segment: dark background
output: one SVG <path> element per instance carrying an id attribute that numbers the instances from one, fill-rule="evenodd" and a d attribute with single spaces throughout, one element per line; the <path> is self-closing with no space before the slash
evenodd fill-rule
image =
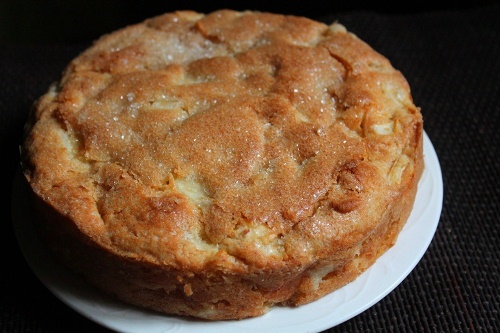
<path id="1" fill-rule="evenodd" d="M 380 1 L 344 0 L 322 1 L 251 1 L 247 0 L 233 1 L 214 0 L 210 1 L 182 0 L 161 1 L 145 0 L 141 1 L 133 0 L 92 0 L 86 1 L 64 0 L 0 0 L 0 41 L 5 41 L 11 43 L 72 43 L 92 40 L 103 34 L 129 24 L 139 22 L 146 18 L 169 11 L 187 9 L 198 11 L 206 13 L 221 8 L 229 8 L 237 10 L 255 10 L 306 16 L 317 19 L 327 13 L 342 13 L 356 11 L 368 11 L 387 14 L 402 14 L 432 11 L 452 10 L 472 8 L 496 2 L 489 0 L 467 1 L 428 0 L 422 1 Z"/>
<path id="2" fill-rule="evenodd" d="M 19 158 L 18 146 L 21 140 L 23 125 L 33 101 L 46 91 L 50 83 L 57 80 L 66 64 L 100 35 L 121 27 L 167 11 L 189 9 L 206 12 L 220 8 L 251 9 L 307 16 L 328 23 L 337 20 L 388 58 L 408 78 L 416 104 L 422 108 L 425 129 L 436 149 L 442 168 L 444 184 L 443 211 L 436 234 L 427 252 L 414 270 L 394 291 L 368 310 L 328 332 L 499 332 L 500 294 L 499 290 L 500 254 L 499 250 L 500 138 L 498 130 L 500 122 L 500 7 L 496 1 L 469 2 L 462 4 L 449 1 L 406 2 L 362 1 L 295 2 L 209 1 L 123 1 L 115 0 L 93 1 L 25 1 L 0 0 L 0 177 L 1 188 L 0 199 L 5 216 L 0 222 L 0 332 L 107 332 L 107 330 L 82 317 L 54 297 L 36 278 L 23 259 L 13 233 L 10 210 L 12 185 Z"/>

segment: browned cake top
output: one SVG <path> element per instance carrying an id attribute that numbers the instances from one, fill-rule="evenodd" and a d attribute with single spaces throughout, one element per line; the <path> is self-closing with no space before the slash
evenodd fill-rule
<path id="1" fill-rule="evenodd" d="M 304 18 L 252 12 L 220 11 L 206 15 L 183 11 L 159 16 L 102 37 L 68 66 L 61 81 L 39 100 L 24 148 L 26 156 L 26 175 L 35 192 L 74 222 L 92 240 L 111 251 L 133 258 L 195 271 L 218 269 L 239 271 L 307 264 L 332 253 L 360 243 L 378 223 L 391 199 L 406 188 L 414 176 L 418 142 L 421 138 L 421 114 L 413 104 L 406 80 L 387 60 L 338 24 L 327 25 Z"/>

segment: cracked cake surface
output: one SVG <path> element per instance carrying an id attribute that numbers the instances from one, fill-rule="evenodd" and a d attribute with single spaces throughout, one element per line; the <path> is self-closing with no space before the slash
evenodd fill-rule
<path id="1" fill-rule="evenodd" d="M 130 303 L 166 313 L 216 320 L 259 316 L 276 305 L 298 306 L 317 299 L 354 280 L 394 243 L 411 210 L 423 166 L 422 149 L 423 122 L 419 108 L 414 105 L 406 79 L 384 57 L 338 23 L 328 25 L 302 17 L 246 11 L 222 10 L 207 14 L 183 11 L 160 15 L 101 37 L 67 66 L 61 78 L 36 102 L 26 127 L 26 138 L 21 151 L 24 173 L 33 190 L 38 208 L 37 227 L 53 254 L 100 289 Z"/>

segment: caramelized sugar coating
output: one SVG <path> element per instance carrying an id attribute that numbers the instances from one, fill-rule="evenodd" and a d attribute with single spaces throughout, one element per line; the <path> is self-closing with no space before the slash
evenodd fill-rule
<path id="1" fill-rule="evenodd" d="M 222 10 L 207 15 L 186 11 L 164 14 L 104 36 L 69 64 L 62 77 L 35 105 L 23 149 L 24 173 L 38 199 L 40 232 L 56 255 L 97 287 L 130 303 L 163 312 L 215 320 L 259 316 L 275 305 L 298 305 L 311 302 L 352 281 L 393 245 L 412 208 L 422 167 L 422 115 L 414 104 L 405 78 L 381 55 L 337 23 L 329 26 L 306 18 L 265 13 Z"/>

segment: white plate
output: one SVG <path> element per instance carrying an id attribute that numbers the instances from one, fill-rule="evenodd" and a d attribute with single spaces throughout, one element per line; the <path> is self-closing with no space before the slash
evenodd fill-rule
<path id="1" fill-rule="evenodd" d="M 29 265 L 44 285 L 57 297 L 70 307 L 89 319 L 118 332 L 133 333 L 188 332 L 192 333 L 225 332 L 316 332 L 328 329 L 350 319 L 373 305 L 399 285 L 418 263 L 430 244 L 438 224 L 442 208 L 443 192 L 442 176 L 438 159 L 431 142 L 425 133 L 424 140 L 425 170 L 420 181 L 414 208 L 395 245 L 379 258 L 374 265 L 353 282 L 315 302 L 295 308 L 276 307 L 261 317 L 236 321 L 209 322 L 162 315 L 127 305 L 104 296 L 87 285 L 77 276 L 54 261 L 39 241 L 31 226 L 30 208 L 27 199 L 27 186 L 19 172 L 13 190 L 13 221 L 19 245 Z"/>

